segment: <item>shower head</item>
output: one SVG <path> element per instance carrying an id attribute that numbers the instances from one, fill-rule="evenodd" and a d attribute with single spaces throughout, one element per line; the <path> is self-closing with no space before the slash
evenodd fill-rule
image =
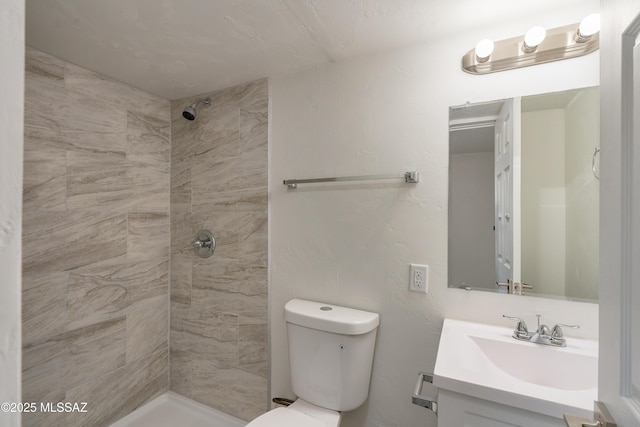
<path id="1" fill-rule="evenodd" d="M 184 109 L 183 113 L 183 117 L 188 120 L 192 121 L 195 120 L 196 116 L 196 108 L 200 103 L 204 103 L 206 106 L 210 106 L 211 102 L 211 97 L 206 97 L 208 98 L 200 99 L 190 105 Z"/>

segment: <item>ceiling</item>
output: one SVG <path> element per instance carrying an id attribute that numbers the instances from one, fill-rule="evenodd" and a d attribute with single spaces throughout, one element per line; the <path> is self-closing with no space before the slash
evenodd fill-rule
<path id="1" fill-rule="evenodd" d="M 312 67 L 319 64 L 427 42 L 434 39 L 479 27 L 490 27 L 506 20 L 558 9 L 557 0 L 487 0 L 480 3 L 475 0 L 163 0 L 26 0 L 26 41 L 29 46 L 168 99 L 176 99 L 205 93 L 264 77 L 272 77 Z M 563 7 L 583 3 L 587 0 L 563 0 Z"/>

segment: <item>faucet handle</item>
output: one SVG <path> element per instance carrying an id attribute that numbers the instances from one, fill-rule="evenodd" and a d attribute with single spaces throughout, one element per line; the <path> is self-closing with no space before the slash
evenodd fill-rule
<path id="1" fill-rule="evenodd" d="M 526 323 L 522 318 L 518 317 L 510 316 L 503 314 L 503 317 L 511 320 L 515 320 L 518 321 L 514 334 L 518 335 L 519 336 L 528 336 L 529 332 Z"/>
<path id="2" fill-rule="evenodd" d="M 577 329 L 581 326 L 577 325 L 571 325 L 559 323 L 554 326 L 551 334 L 552 338 L 561 338 L 564 336 L 563 332 L 562 327 L 566 327 L 570 328 Z"/>

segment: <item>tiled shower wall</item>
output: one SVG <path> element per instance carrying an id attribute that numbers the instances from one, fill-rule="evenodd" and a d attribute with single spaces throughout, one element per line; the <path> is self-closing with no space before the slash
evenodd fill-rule
<path id="1" fill-rule="evenodd" d="M 87 402 L 87 414 L 24 413 L 23 426 L 106 426 L 168 387 L 168 336 L 170 121 L 169 102 L 34 50 L 27 48 L 26 73 L 23 240 L 23 402 Z"/>
<path id="2" fill-rule="evenodd" d="M 181 111 L 197 97 L 171 102 L 172 138 L 171 172 L 171 285 L 170 385 L 171 390 L 246 420 L 252 419 L 266 410 L 268 399 L 267 332 L 267 172 L 268 80 L 261 80 L 211 94 L 212 106 L 198 105 L 196 121 L 186 121 Z M 212 258 L 197 258 L 190 244 L 198 231 L 203 228 L 212 231 L 218 245 Z"/>

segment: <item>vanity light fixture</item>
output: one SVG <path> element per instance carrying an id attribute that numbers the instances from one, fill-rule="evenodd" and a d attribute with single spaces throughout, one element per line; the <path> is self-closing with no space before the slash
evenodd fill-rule
<path id="1" fill-rule="evenodd" d="M 579 25 L 578 30 L 576 34 L 576 40 L 579 44 L 590 40 L 593 35 L 598 33 L 600 29 L 600 14 L 595 13 L 589 15 L 582 20 Z"/>
<path id="2" fill-rule="evenodd" d="M 600 18 L 599 14 L 591 14 L 583 19 L 582 22 L 546 30 L 540 26 L 533 27 L 524 35 L 494 42 L 487 39 L 480 41 L 475 48 L 466 53 L 462 59 L 462 65 L 463 71 L 473 74 L 485 74 L 581 56 L 591 53 L 599 49 L 599 36 Z"/>
<path id="3" fill-rule="evenodd" d="M 484 39 L 477 43 L 475 48 L 475 52 L 476 60 L 481 63 L 487 62 L 493 52 L 494 48 L 494 42 L 489 39 Z"/>
<path id="4" fill-rule="evenodd" d="M 524 41 L 522 49 L 525 53 L 530 53 L 536 51 L 538 45 L 543 42 L 546 36 L 546 31 L 544 27 L 540 26 L 535 26 L 528 30 L 524 37 Z"/>

